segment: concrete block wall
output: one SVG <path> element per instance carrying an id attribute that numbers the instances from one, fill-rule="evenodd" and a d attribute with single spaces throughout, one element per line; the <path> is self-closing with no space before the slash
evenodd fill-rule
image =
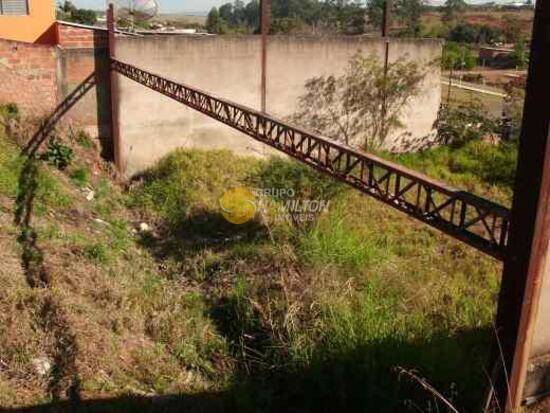
<path id="1" fill-rule="evenodd" d="M 117 58 L 152 72 L 196 87 L 216 95 L 259 110 L 261 98 L 260 85 L 260 40 L 258 36 L 179 36 L 165 37 L 117 38 Z M 119 118 L 124 164 L 127 174 L 131 175 L 148 167 L 165 154 L 177 147 L 216 148 L 228 148 L 243 154 L 264 156 L 272 152 L 263 145 L 226 126 L 119 75 Z M 386 43 L 380 38 L 364 37 L 273 37 L 268 38 L 267 111 L 283 119 L 295 113 L 299 97 L 304 93 L 305 82 L 314 76 L 342 74 L 351 56 L 359 52 L 366 55 L 373 54 L 383 59 Z M 388 147 L 398 150 L 402 142 L 434 137 L 433 127 L 440 107 L 441 90 L 439 69 L 435 67 L 426 78 L 421 93 L 406 110 L 402 119 L 406 127 L 388 138 Z M 406 56 L 417 61 L 431 61 L 441 57 L 442 43 L 436 40 L 392 40 L 390 47 L 390 61 Z"/>

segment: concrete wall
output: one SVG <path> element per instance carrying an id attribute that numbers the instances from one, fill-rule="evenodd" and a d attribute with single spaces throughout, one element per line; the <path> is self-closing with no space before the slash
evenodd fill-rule
<path id="1" fill-rule="evenodd" d="M 117 58 L 158 74 L 199 88 L 227 99 L 258 109 L 260 104 L 260 44 L 258 36 L 237 36 L 209 37 L 190 36 L 184 37 L 117 38 Z M 127 173 L 131 175 L 153 164 L 156 160 L 177 147 L 229 148 L 245 154 L 264 155 L 269 151 L 262 145 L 222 124 L 208 118 L 130 80 L 120 76 L 119 116 L 123 154 Z M 365 37 L 270 37 L 268 53 L 267 111 L 284 119 L 295 112 L 298 97 L 303 94 L 306 80 L 319 75 L 341 74 L 350 57 L 359 51 L 366 55 L 374 54 L 383 59 L 384 43 L 382 39 Z M 388 146 L 400 146 L 403 140 L 413 140 L 432 135 L 440 103 L 440 72 L 434 68 L 424 83 L 422 94 L 415 98 L 402 119 L 407 127 L 388 139 Z M 407 55 L 416 61 L 430 61 L 441 56 L 441 42 L 432 40 L 396 40 L 390 44 L 390 60 Z"/>

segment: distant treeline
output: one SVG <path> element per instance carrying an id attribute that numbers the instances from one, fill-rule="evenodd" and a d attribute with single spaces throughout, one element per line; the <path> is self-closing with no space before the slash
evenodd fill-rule
<path id="1" fill-rule="evenodd" d="M 350 34 L 359 34 L 380 29 L 382 22 L 384 0 L 355 1 L 349 0 L 271 0 L 271 22 L 270 29 L 271 33 L 310 32 L 334 32 Z M 232 3 L 227 3 L 218 8 L 213 8 L 208 15 L 206 27 L 211 33 L 218 33 L 253 32 L 258 30 L 260 1 L 254 0 L 247 3 L 237 0 Z M 424 5 L 422 0 L 394 0 L 394 18 L 407 34 L 412 35 L 419 32 L 421 15 L 423 11 Z"/>

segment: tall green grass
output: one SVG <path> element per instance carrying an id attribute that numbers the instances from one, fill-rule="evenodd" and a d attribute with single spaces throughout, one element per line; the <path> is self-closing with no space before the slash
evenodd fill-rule
<path id="1" fill-rule="evenodd" d="M 491 323 L 498 286 L 499 265 L 495 261 L 368 198 L 291 161 L 277 158 L 266 161 L 246 160 L 224 152 L 177 151 L 146 174 L 143 182 L 133 193 L 132 206 L 175 225 L 200 211 L 202 223 L 193 227 L 197 242 L 180 239 L 187 253 L 175 257 L 182 278 L 190 277 L 209 293 L 209 317 L 228 344 L 227 349 L 236 360 L 232 383 L 227 389 L 231 402 L 241 411 L 322 411 L 403 411 L 410 402 L 424 410 L 434 408 L 433 400 L 414 386 L 401 380 L 395 371 L 396 366 L 415 369 L 466 412 L 474 409 L 481 398 L 485 378 L 484 365 L 491 336 Z M 230 186 L 293 189 L 300 199 L 318 198 L 331 200 L 330 209 L 307 226 L 295 226 L 274 220 L 267 214 L 244 232 L 240 226 L 226 226 L 221 219 L 217 199 Z M 504 201 L 510 193 L 505 180 L 487 178 L 476 169 L 483 162 L 478 150 L 470 148 L 457 156 L 441 148 L 419 154 L 398 157 L 405 163 L 442 178 L 449 176 L 456 183 L 469 183 L 482 194 L 498 194 Z M 220 227 L 224 228 L 223 242 L 208 243 L 204 240 Z M 258 234 L 251 237 L 244 236 L 246 231 Z M 285 201 L 274 197 L 273 204 Z M 234 240 L 230 233 L 241 234 Z"/>

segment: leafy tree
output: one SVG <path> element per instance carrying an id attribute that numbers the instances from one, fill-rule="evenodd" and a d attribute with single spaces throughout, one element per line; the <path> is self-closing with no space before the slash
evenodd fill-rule
<path id="1" fill-rule="evenodd" d="M 445 43 L 442 59 L 442 67 L 447 70 L 454 69 L 472 69 L 477 63 L 477 58 L 470 46 L 451 42 Z"/>
<path id="2" fill-rule="evenodd" d="M 455 19 L 457 15 L 463 12 L 467 7 L 465 0 L 446 0 L 444 7 L 444 11 L 443 18 L 446 21 L 451 21 Z"/>
<path id="3" fill-rule="evenodd" d="M 513 52 L 510 56 L 512 60 L 514 65 L 518 68 L 523 69 L 527 68 L 529 61 L 529 52 L 525 43 L 525 41 L 520 40 L 515 43 Z"/>
<path id="4" fill-rule="evenodd" d="M 95 25 L 97 21 L 97 15 L 94 10 L 78 9 L 71 13 L 71 21 L 82 24 L 91 25 Z"/>
<path id="5" fill-rule="evenodd" d="M 385 4 L 385 0 L 369 0 L 367 4 L 367 13 L 369 24 L 374 28 L 381 28 L 383 23 L 383 19 Z"/>
<path id="6" fill-rule="evenodd" d="M 244 13 L 245 24 L 250 28 L 254 30 L 259 29 L 260 22 L 259 19 L 260 7 L 259 0 L 252 0 L 245 6 Z"/>
<path id="7" fill-rule="evenodd" d="M 219 18 L 223 19 L 224 21 L 229 23 L 233 23 L 234 18 L 233 17 L 233 4 L 231 3 L 228 3 L 221 5 L 218 11 Z"/>
<path id="8" fill-rule="evenodd" d="M 420 35 L 421 29 L 421 18 L 424 7 L 424 0 L 398 0 L 396 12 L 398 18 L 406 28 L 403 34 L 409 36 L 416 37 Z"/>
<path id="9" fill-rule="evenodd" d="M 453 42 L 466 43 L 477 43 L 479 35 L 479 31 L 476 26 L 468 24 L 458 24 L 450 31 L 448 36 L 449 40 Z"/>
<path id="10" fill-rule="evenodd" d="M 80 9 L 76 7 L 71 1 L 66 1 L 60 5 L 58 9 L 59 13 L 59 18 L 63 19 L 63 20 L 81 24 L 91 25 L 95 25 L 97 22 L 97 14 L 95 11 L 86 9 Z"/>
<path id="11" fill-rule="evenodd" d="M 220 17 L 218 9 L 214 6 L 210 11 L 207 17 L 206 25 L 206 29 L 207 29 L 209 33 L 218 34 L 222 34 L 224 31 L 223 21 Z"/>
<path id="12" fill-rule="evenodd" d="M 443 112 L 438 125 L 438 135 L 441 143 L 449 145 L 453 147 L 461 147 L 471 141 L 479 140 L 489 134 L 493 134 L 498 131 L 496 122 L 489 117 L 481 103 L 477 100 L 473 100 L 466 105 L 461 105 L 456 108 L 446 108 Z"/>
<path id="13" fill-rule="evenodd" d="M 298 123 L 329 137 L 370 150 L 378 148 L 384 143 L 391 132 L 403 126 L 400 120 L 404 109 L 413 97 L 420 93 L 420 85 L 426 75 L 425 66 L 402 58 L 389 65 L 387 74 L 384 74 L 384 66 L 375 56 L 365 57 L 357 54 L 350 61 L 346 72 L 339 77 L 331 76 L 323 76 L 310 79 L 305 85 L 306 93 L 299 99 L 299 109 L 294 119 Z"/>
<path id="14" fill-rule="evenodd" d="M 283 17 L 285 18 L 278 18 L 273 20 L 270 26 L 270 33 L 275 34 L 281 33 L 282 34 L 289 34 L 299 29 L 303 26 L 303 22 L 301 19 L 297 18 Z"/>
<path id="15" fill-rule="evenodd" d="M 516 17 L 512 15 L 503 15 L 503 32 L 506 42 L 511 43 L 516 43 L 521 40 L 522 36 L 522 29 L 520 21 Z"/>
<path id="16" fill-rule="evenodd" d="M 478 38 L 476 42 L 486 44 L 492 44 L 497 42 L 501 40 L 502 36 L 502 31 L 498 28 L 486 25 L 480 25 L 478 31 Z"/>
<path id="17" fill-rule="evenodd" d="M 62 12 L 70 14 L 71 13 L 77 10 L 76 6 L 70 1 L 66 0 L 63 4 L 61 4 L 59 8 Z"/>

